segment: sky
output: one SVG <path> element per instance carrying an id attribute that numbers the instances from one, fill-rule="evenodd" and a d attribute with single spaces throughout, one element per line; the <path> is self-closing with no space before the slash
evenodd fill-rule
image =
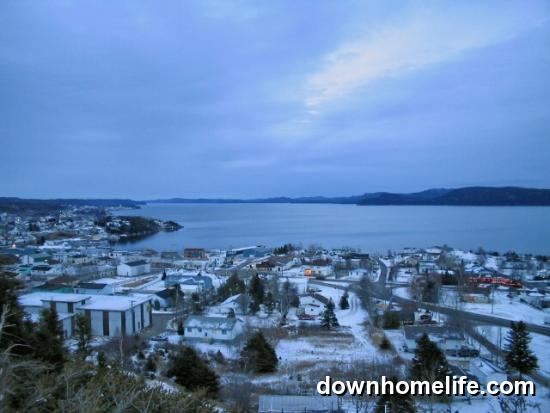
<path id="1" fill-rule="evenodd" d="M 47 198 L 60 197 L 100 197 L 144 199 L 175 197 L 264 197 L 275 196 L 352 195 L 378 191 L 402 192 L 476 185 L 550 187 L 550 1 L 314 1 L 304 0 L 240 1 L 7 1 L 0 3 L 0 196 Z"/>

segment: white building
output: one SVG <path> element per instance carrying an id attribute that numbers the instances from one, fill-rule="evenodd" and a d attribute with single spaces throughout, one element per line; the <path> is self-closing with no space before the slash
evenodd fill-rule
<path id="1" fill-rule="evenodd" d="M 407 351 L 414 352 L 417 346 L 417 341 L 423 334 L 427 334 L 430 340 L 436 344 L 442 351 L 446 352 L 450 350 L 458 350 L 462 348 L 466 345 L 466 339 L 463 333 L 458 329 L 447 326 L 412 325 L 407 325 L 403 327 L 405 338 L 405 343 Z"/>
<path id="2" fill-rule="evenodd" d="M 130 276 L 128 277 L 143 275 L 151 272 L 151 264 L 144 260 L 135 260 L 119 264 L 117 267 L 117 275 L 122 276 Z"/>
<path id="3" fill-rule="evenodd" d="M 74 327 L 74 317 L 78 314 L 84 314 L 89 321 L 93 336 L 117 336 L 134 334 L 151 325 L 152 321 L 151 313 L 153 296 L 149 295 L 130 295 L 126 296 L 73 294 L 50 292 L 36 292 L 20 296 L 18 299 L 25 312 L 29 314 L 33 319 L 38 319 L 42 311 L 47 308 L 55 308 L 67 339 L 73 335 Z"/>
<path id="4" fill-rule="evenodd" d="M 287 280 L 290 284 L 292 289 L 298 294 L 306 294 L 308 287 L 308 281 L 309 281 L 308 277 L 300 276 L 288 276 L 283 277 L 279 277 L 279 282 L 282 287 Z"/>
<path id="5" fill-rule="evenodd" d="M 185 328 L 185 332 L 184 334 L 186 338 L 191 338 L 207 340 L 220 340 L 229 341 L 235 339 L 240 333 L 242 329 L 240 321 L 234 318 L 215 317 L 195 316 L 191 316 L 186 319 L 184 324 Z"/>
<path id="6" fill-rule="evenodd" d="M 71 294 L 51 292 L 37 292 L 23 295 L 18 298 L 19 303 L 23 309 L 30 317 L 32 321 L 37 322 L 43 310 L 53 307 L 56 311 L 64 333 L 65 338 L 69 338 L 73 335 L 74 327 L 74 318 L 76 314 L 76 307 L 90 298 L 89 296 L 78 294 Z"/>
<path id="7" fill-rule="evenodd" d="M 319 316 L 324 312 L 325 308 L 325 304 L 317 298 L 313 296 L 309 295 L 300 296 L 300 308 L 303 314 L 311 316 Z"/>
<path id="8" fill-rule="evenodd" d="M 85 314 L 91 325 L 92 335 L 97 336 L 112 336 L 131 335 L 139 332 L 143 329 L 149 327 L 152 323 L 152 307 L 153 296 L 149 295 L 121 296 L 103 296 L 97 295 L 78 307 L 78 313 Z"/>

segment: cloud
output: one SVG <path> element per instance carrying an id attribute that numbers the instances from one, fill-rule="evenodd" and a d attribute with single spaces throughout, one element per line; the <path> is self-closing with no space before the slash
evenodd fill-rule
<path id="1" fill-rule="evenodd" d="M 258 157 L 260 158 L 241 159 L 237 159 L 221 162 L 222 166 L 228 168 L 257 168 L 266 167 L 274 164 L 275 160 L 274 158 L 264 158 Z"/>
<path id="2" fill-rule="evenodd" d="M 508 40 L 544 21 L 537 8 L 523 7 L 523 4 L 513 5 L 508 4 L 489 7 L 485 4 L 481 7 L 470 5 L 461 8 L 451 7 L 447 4 L 444 9 L 422 8 L 409 11 L 400 17 L 381 24 L 359 39 L 346 42 L 333 51 L 324 56 L 321 68 L 307 77 L 305 95 L 303 100 L 309 114 L 318 114 L 319 107 L 336 101 L 381 78 L 397 76 L 432 65 L 455 59 L 467 52 Z"/>

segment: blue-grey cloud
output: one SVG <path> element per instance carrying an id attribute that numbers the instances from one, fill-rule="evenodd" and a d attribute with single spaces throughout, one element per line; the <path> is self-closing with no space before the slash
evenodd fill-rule
<path id="1" fill-rule="evenodd" d="M 107 196 L 143 198 L 166 196 L 245 196 L 350 194 L 373 190 L 409 191 L 430 187 L 480 184 L 550 186 L 549 143 L 550 71 L 550 8 L 546 2 L 512 3 L 492 2 L 405 3 L 398 7 L 387 2 L 260 2 L 245 1 L 223 2 L 45 2 L 21 1 L 0 3 L 0 174 L 0 192 L 5 195 L 48 197 L 67 196 Z"/>

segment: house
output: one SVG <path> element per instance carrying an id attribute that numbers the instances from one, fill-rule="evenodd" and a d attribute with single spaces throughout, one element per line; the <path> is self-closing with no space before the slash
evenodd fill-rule
<path id="1" fill-rule="evenodd" d="M 220 310 L 222 313 L 227 315 L 232 310 L 237 314 L 245 315 L 247 311 L 249 299 L 247 294 L 239 293 L 228 298 L 219 305 Z"/>
<path id="2" fill-rule="evenodd" d="M 279 277 L 279 283 L 282 285 L 288 281 L 292 289 L 298 294 L 306 294 L 308 287 L 308 281 L 309 281 L 307 277 L 300 276 L 296 276 L 288 277 Z"/>
<path id="3" fill-rule="evenodd" d="M 220 340 L 229 341 L 235 339 L 241 332 L 241 322 L 235 318 L 198 316 L 189 316 L 184 323 L 185 330 L 184 334 L 186 338 L 211 340 Z"/>
<path id="4" fill-rule="evenodd" d="M 547 301 L 548 299 L 545 294 L 540 293 L 535 289 L 530 290 L 528 289 L 523 289 L 519 296 L 520 300 L 534 307 L 540 308 L 542 309 L 544 307 L 543 302 Z"/>
<path id="5" fill-rule="evenodd" d="M 332 263 L 330 259 L 313 259 L 306 263 L 304 270 L 304 275 L 309 277 L 316 276 L 326 277 L 331 276 L 333 272 Z"/>
<path id="6" fill-rule="evenodd" d="M 50 258 L 51 258 L 49 254 L 43 253 L 33 253 L 29 254 L 26 254 L 21 257 L 21 262 L 28 265 L 32 264 L 36 264 L 47 263 Z"/>
<path id="7" fill-rule="evenodd" d="M 261 395 L 259 398 L 258 413 L 303 413 L 307 412 L 316 413 L 324 413 L 341 412 L 345 411 L 340 407 L 341 400 L 337 397 L 333 396 L 307 396 L 285 395 Z"/>
<path id="8" fill-rule="evenodd" d="M 407 351 L 414 352 L 417 346 L 417 341 L 423 334 L 427 334 L 431 341 L 437 344 L 440 349 L 445 352 L 453 351 L 454 352 L 465 347 L 466 345 L 466 336 L 458 329 L 453 327 L 447 326 L 419 325 L 406 325 L 403 327 L 405 338 L 405 346 Z"/>
<path id="9" fill-rule="evenodd" d="M 354 280 L 361 280 L 364 278 L 369 276 L 370 272 L 369 270 L 362 268 L 358 268 L 356 269 L 350 270 L 348 273 L 348 278 Z"/>
<path id="10" fill-rule="evenodd" d="M 167 251 L 165 252 L 161 252 L 160 259 L 163 260 L 172 262 L 175 261 L 180 260 L 183 258 L 182 257 L 178 252 L 172 251 Z"/>
<path id="11" fill-rule="evenodd" d="M 209 276 L 206 276 L 199 274 L 194 275 L 190 273 L 168 273 L 165 279 L 165 285 L 167 288 L 172 286 L 178 284 L 180 285 L 180 289 L 186 294 L 191 294 L 196 292 L 209 291 L 213 289 L 213 285 L 212 280 Z"/>
<path id="12" fill-rule="evenodd" d="M 277 272 L 281 273 L 292 268 L 292 267 L 298 263 L 298 261 L 295 257 L 289 256 L 272 256 L 265 260 L 257 263 L 253 265 L 257 271 L 266 272 Z"/>
<path id="13" fill-rule="evenodd" d="M 166 288 L 166 289 L 154 292 L 153 294 L 154 296 L 153 301 L 154 303 L 158 302 L 161 308 L 170 308 L 174 306 L 174 298 L 175 294 L 173 289 L 171 288 Z"/>
<path id="14" fill-rule="evenodd" d="M 74 292 L 78 294 L 92 294 L 111 295 L 115 293 L 115 286 L 112 284 L 93 282 L 81 282 L 74 287 Z"/>
<path id="15" fill-rule="evenodd" d="M 207 258 L 205 249 L 201 248 L 185 248 L 184 251 L 184 258 L 189 259 L 198 259 L 202 260 Z"/>
<path id="16" fill-rule="evenodd" d="M 421 274 L 425 274 L 431 272 L 435 272 L 440 269 L 438 264 L 436 262 L 428 260 L 420 260 L 418 264 L 418 273 Z"/>
<path id="17" fill-rule="evenodd" d="M 317 316 L 321 315 L 324 311 L 326 303 L 328 303 L 328 300 L 318 294 L 314 294 L 310 295 L 306 295 L 300 296 L 300 304 L 299 315 Z"/>
<path id="18" fill-rule="evenodd" d="M 117 275 L 122 276 L 137 276 L 146 274 L 151 272 L 151 264 L 144 260 L 135 260 L 119 264 L 117 267 Z"/>

